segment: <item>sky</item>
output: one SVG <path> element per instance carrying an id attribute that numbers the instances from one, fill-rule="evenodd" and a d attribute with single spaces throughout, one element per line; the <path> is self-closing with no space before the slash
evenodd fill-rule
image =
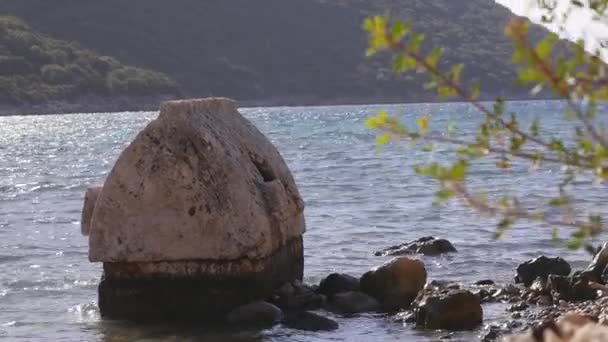
<path id="1" fill-rule="evenodd" d="M 608 19 L 604 18 L 603 23 L 592 20 L 591 12 L 577 10 L 570 17 L 565 26 L 566 31 L 562 35 L 574 40 L 583 38 L 592 43 L 588 48 L 593 51 L 598 45 L 598 39 L 608 40 Z M 509 8 L 516 14 L 526 16 L 539 23 L 541 15 L 537 7 L 537 0 L 494 0 L 497 2 Z M 555 0 L 562 6 L 567 6 L 571 0 Z M 548 25 L 551 30 L 558 31 L 557 25 Z"/>

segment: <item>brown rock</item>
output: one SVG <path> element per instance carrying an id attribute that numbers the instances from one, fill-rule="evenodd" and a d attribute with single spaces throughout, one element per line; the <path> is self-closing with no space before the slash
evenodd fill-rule
<path id="1" fill-rule="evenodd" d="M 360 281 L 360 287 L 361 291 L 377 299 L 386 310 L 394 310 L 406 307 L 417 297 L 418 293 L 425 285 L 427 278 L 427 273 L 423 263 L 419 260 L 406 257 L 400 257 L 394 259 L 375 269 L 364 274 Z"/>

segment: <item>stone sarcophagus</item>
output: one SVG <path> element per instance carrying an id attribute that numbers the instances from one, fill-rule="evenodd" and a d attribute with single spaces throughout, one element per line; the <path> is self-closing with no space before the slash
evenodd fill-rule
<path id="1" fill-rule="evenodd" d="M 303 262 L 304 205 L 292 176 L 280 154 L 268 139 L 237 111 L 235 102 L 229 99 L 212 98 L 169 102 L 162 104 L 158 118 L 150 123 L 121 154 L 102 187 L 92 187 L 86 192 L 81 231 L 89 236 L 89 259 L 93 262 L 102 262 L 104 271 L 99 288 L 99 306 L 103 317 L 132 320 L 201 319 L 215 320 L 237 306 L 255 300 L 268 298 L 275 288 L 286 282 L 302 278 Z"/>

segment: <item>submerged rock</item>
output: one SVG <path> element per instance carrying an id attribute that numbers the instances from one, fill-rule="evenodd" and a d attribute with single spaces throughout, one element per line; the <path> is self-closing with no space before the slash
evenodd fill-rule
<path id="1" fill-rule="evenodd" d="M 381 304 L 385 310 L 396 310 L 407 307 L 417 296 L 419 291 L 423 289 L 427 279 L 427 273 L 423 263 L 419 260 L 406 257 L 400 257 L 392 260 L 379 267 L 364 274 L 360 281 L 360 285 L 361 291 L 377 299 Z"/>
<path id="2" fill-rule="evenodd" d="M 416 323 L 418 327 L 429 329 L 466 330 L 471 330 L 476 328 L 483 323 L 483 311 L 479 297 L 467 290 L 446 290 L 439 292 L 432 291 L 421 295 L 413 305 L 416 318 Z"/>
<path id="3" fill-rule="evenodd" d="M 381 306 L 379 302 L 376 299 L 361 292 L 350 291 L 352 292 L 342 292 L 334 295 L 330 303 L 334 311 L 341 314 L 356 314 L 368 312 L 373 312 L 379 310 Z"/>
<path id="4" fill-rule="evenodd" d="M 270 327 L 280 322 L 283 318 L 283 313 L 281 309 L 272 304 L 265 302 L 254 302 L 249 304 L 239 307 L 228 313 L 225 320 L 230 325 L 238 327 Z"/>
<path id="5" fill-rule="evenodd" d="M 390 247 L 383 250 L 375 252 L 375 256 L 396 256 L 414 254 L 420 254 L 432 256 L 453 252 L 457 252 L 456 248 L 448 240 L 442 239 L 437 239 L 434 237 L 424 237 L 419 239 L 403 244 Z"/>
<path id="6" fill-rule="evenodd" d="M 89 257 L 92 262 L 104 262 L 104 276 L 99 288 L 99 306 L 103 317 L 137 319 L 159 319 L 189 317 L 217 319 L 240 305 L 270 297 L 275 288 L 286 282 L 302 278 L 303 268 L 302 234 L 305 230 L 303 211 L 304 206 L 291 173 L 277 150 L 253 125 L 239 114 L 233 100 L 214 98 L 208 99 L 166 102 L 162 105 L 158 118 L 150 123 L 120 155 L 98 196 L 90 220 L 83 220 L 83 227 L 89 227 Z"/>
<path id="7" fill-rule="evenodd" d="M 563 259 L 559 257 L 551 258 L 545 256 L 541 256 L 520 264 L 517 269 L 517 274 L 515 278 L 515 283 L 522 283 L 526 286 L 530 286 L 539 277 L 544 280 L 546 280 L 550 274 L 557 275 L 568 276 L 571 271 L 570 265 Z"/>
<path id="8" fill-rule="evenodd" d="M 331 331 L 335 330 L 339 328 L 339 324 L 333 320 L 308 311 L 302 311 L 304 312 L 299 312 L 287 314 L 285 319 L 283 323 L 286 326 L 293 329 L 316 332 L 317 331 Z"/>
<path id="9" fill-rule="evenodd" d="M 345 292 L 354 291 L 358 290 L 359 286 L 359 279 L 352 276 L 346 274 L 332 273 L 321 281 L 317 292 L 330 297 L 338 293 Z"/>

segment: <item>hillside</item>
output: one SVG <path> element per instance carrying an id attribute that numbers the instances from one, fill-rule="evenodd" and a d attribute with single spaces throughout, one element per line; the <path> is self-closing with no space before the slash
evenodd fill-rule
<path id="1" fill-rule="evenodd" d="M 510 63 L 511 46 L 501 32 L 512 13 L 490 0 L 280 0 L 174 0 L 107 0 L 103 1 L 47 0 L 0 0 L 0 13 L 9 13 L 23 18 L 38 30 L 61 39 L 78 42 L 100 54 L 111 56 L 128 64 L 165 73 L 177 82 L 185 95 L 195 97 L 217 95 L 234 97 L 249 104 L 310 104 L 421 101 L 433 99 L 422 90 L 417 75 L 395 81 L 384 63 L 363 58 L 366 42 L 360 27 L 364 16 L 377 13 L 387 13 L 399 18 L 414 21 L 416 30 L 426 33 L 432 43 L 446 47 L 446 59 L 450 62 L 467 64 L 465 75 L 481 79 L 486 98 L 502 95 L 512 98 L 526 97 L 526 92 L 511 85 L 516 73 Z"/>
<path id="2" fill-rule="evenodd" d="M 177 89 L 174 83 L 166 76 L 160 73 L 124 65 L 112 57 L 100 56 L 73 43 L 52 39 L 33 30 L 24 22 L 16 18 L 8 16 L 0 16 L 0 103 L 4 106 L 34 106 L 59 101 L 75 103 L 86 97 L 93 97 L 110 99 L 116 96 L 139 97 L 175 94 Z"/>

